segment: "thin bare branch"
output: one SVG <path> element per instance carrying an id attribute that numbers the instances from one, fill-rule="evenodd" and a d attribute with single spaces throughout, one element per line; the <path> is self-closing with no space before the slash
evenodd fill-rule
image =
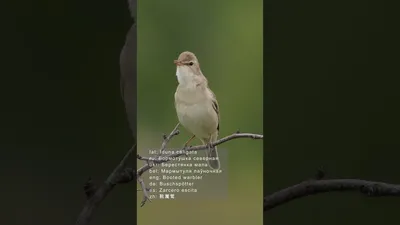
<path id="1" fill-rule="evenodd" d="M 116 184 L 127 183 L 135 179 L 141 186 L 141 191 L 143 191 L 143 199 L 140 206 L 144 206 L 147 201 L 151 202 L 148 192 L 150 189 L 146 187 L 145 183 L 142 178 L 141 175 L 156 164 L 168 162 L 173 158 L 188 154 L 186 153 L 190 151 L 203 150 L 210 148 L 206 145 L 186 147 L 175 153 L 164 157 L 143 157 L 139 155 L 135 156 L 139 160 L 143 160 L 147 162 L 147 164 L 143 166 L 138 170 L 134 170 L 133 168 L 126 168 L 126 163 L 128 159 L 136 149 L 136 143 L 126 154 L 119 164 L 109 176 L 103 184 L 98 187 L 96 187 L 90 179 L 85 186 L 85 191 L 88 199 L 85 204 L 83 209 L 80 214 L 76 223 L 76 225 L 87 225 L 91 219 L 93 212 L 107 195 L 114 187 Z M 262 139 L 263 135 L 247 133 L 235 133 L 210 144 L 213 147 L 234 139 L 241 138 Z M 173 137 L 179 134 L 178 128 L 179 122 L 168 136 L 165 136 L 162 144 L 160 148 L 160 154 L 165 150 L 168 143 Z"/>
<path id="2" fill-rule="evenodd" d="M 173 158 L 179 157 L 187 154 L 187 152 L 194 151 L 205 150 L 209 148 L 209 146 L 205 145 L 201 145 L 197 146 L 193 146 L 184 148 L 176 151 L 176 153 L 170 154 L 164 157 L 150 158 L 152 157 L 148 158 L 155 164 L 158 164 L 167 162 L 171 160 Z M 246 133 L 235 133 L 220 139 L 213 143 L 211 143 L 211 147 L 217 146 L 231 140 L 241 138 L 262 139 L 263 139 L 263 135 L 258 134 Z M 148 163 L 140 168 L 137 172 L 138 176 L 140 176 L 145 172 L 155 166 Z"/>
<path id="3" fill-rule="evenodd" d="M 137 159 L 143 160 L 147 162 L 147 164 L 138 169 L 136 173 L 138 178 L 137 179 L 141 186 L 144 194 L 143 199 L 141 203 L 141 208 L 145 204 L 148 199 L 150 201 L 144 182 L 141 178 L 141 175 L 156 165 L 170 161 L 170 160 L 180 156 L 187 155 L 188 152 L 192 151 L 205 150 L 210 148 L 208 147 L 213 147 L 234 139 L 243 138 L 259 139 L 263 139 L 263 135 L 258 134 L 246 133 L 240 133 L 239 129 L 238 131 L 230 135 L 220 139 L 215 142 L 208 145 L 202 145 L 196 146 L 184 147 L 172 154 L 162 157 L 161 154 L 165 149 L 169 141 L 175 136 L 179 134 L 178 130 L 179 122 L 168 136 L 164 136 L 164 140 L 160 149 L 160 154 L 156 157 L 143 157 L 138 155 Z"/>
<path id="4" fill-rule="evenodd" d="M 120 178 L 120 174 L 124 169 L 129 158 L 136 149 L 136 144 L 134 144 L 128 151 L 124 157 L 118 165 L 110 175 L 104 183 L 91 193 L 91 197 L 89 197 L 85 204 L 83 209 L 80 214 L 76 222 L 76 225 L 87 225 L 90 221 L 94 211 L 98 206 L 101 202 L 114 187 L 118 183 Z"/>
<path id="5" fill-rule="evenodd" d="M 163 141 L 163 142 L 160 149 L 160 154 L 162 154 L 162 151 L 163 153 L 169 141 L 175 136 L 179 134 L 179 132 L 178 128 L 180 124 L 179 122 L 168 136 L 165 136 L 164 134 Z"/>
<path id="6" fill-rule="evenodd" d="M 145 184 L 142 178 L 140 177 L 137 178 L 137 179 L 140 184 L 142 188 L 141 190 L 143 191 L 143 199 L 141 203 L 141 207 L 143 207 L 147 201 L 151 202 L 151 200 L 149 196 L 147 191 L 148 189 Z"/>
<path id="7" fill-rule="evenodd" d="M 278 191 L 264 198 L 264 212 L 283 204 L 293 200 L 311 195 L 328 192 L 338 191 L 342 192 L 347 191 L 357 191 L 361 193 L 371 197 L 392 196 L 400 196 L 400 185 L 392 184 L 381 182 L 371 181 L 356 179 L 327 179 L 325 180 L 308 180 L 284 189 Z"/>

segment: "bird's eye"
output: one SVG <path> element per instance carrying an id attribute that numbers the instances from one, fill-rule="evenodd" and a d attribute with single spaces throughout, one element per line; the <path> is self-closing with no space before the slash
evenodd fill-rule
<path id="1" fill-rule="evenodd" d="M 191 66 L 195 63 L 192 62 L 190 62 L 189 65 Z"/>

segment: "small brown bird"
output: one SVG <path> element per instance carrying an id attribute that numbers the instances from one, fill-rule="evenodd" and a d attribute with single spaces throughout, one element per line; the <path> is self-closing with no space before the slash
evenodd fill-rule
<path id="1" fill-rule="evenodd" d="M 220 119 L 218 103 L 214 94 L 208 86 L 208 81 L 201 71 L 199 62 L 196 56 L 192 52 L 185 51 L 180 54 L 177 60 L 174 61 L 177 67 L 176 74 L 179 84 L 175 93 L 175 106 L 180 124 L 181 124 L 194 135 L 185 143 L 186 147 L 195 136 L 200 139 L 204 145 L 209 145 L 217 140 L 219 132 L 219 121 Z M 207 157 L 209 157 L 208 164 L 212 169 L 220 169 L 220 164 L 218 156 L 217 147 L 210 147 L 206 152 Z"/>

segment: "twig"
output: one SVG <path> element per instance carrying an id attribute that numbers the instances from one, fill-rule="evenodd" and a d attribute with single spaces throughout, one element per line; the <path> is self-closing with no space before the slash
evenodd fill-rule
<path id="1" fill-rule="evenodd" d="M 145 184 L 144 183 L 143 179 L 140 177 L 138 177 L 138 181 L 140 185 L 141 186 L 142 186 L 143 195 L 143 199 L 141 203 L 140 202 L 140 207 L 141 207 L 145 206 L 143 205 L 146 204 L 147 201 L 151 202 L 149 195 L 147 192 L 148 189 L 147 189 Z"/>
<path id="2" fill-rule="evenodd" d="M 390 184 L 388 183 L 371 181 L 356 179 L 327 179 L 325 180 L 312 180 L 304 181 L 298 184 L 278 191 L 264 198 L 264 212 L 271 209 L 288 202 L 293 200 L 311 195 L 328 192 L 339 191 L 358 191 L 366 195 L 371 197 L 392 196 L 400 196 L 400 185 Z"/>
<path id="3" fill-rule="evenodd" d="M 150 158 L 149 158 L 154 164 L 158 164 L 167 162 L 171 160 L 171 158 L 175 158 L 184 155 L 188 152 L 193 151 L 205 150 L 209 148 L 209 146 L 205 145 L 200 145 L 198 146 L 194 146 L 183 148 L 179 150 L 176 151 L 176 153 L 171 154 L 164 157 Z M 258 134 L 246 133 L 235 133 L 220 139 L 215 142 L 210 144 L 210 147 L 214 147 L 231 140 L 241 138 L 262 139 L 263 139 L 263 135 Z M 155 165 L 151 165 L 148 163 L 137 170 L 137 175 L 140 176 L 145 172 L 153 167 Z"/>
<path id="4" fill-rule="evenodd" d="M 147 201 L 151 202 L 151 200 L 149 196 L 147 190 L 149 189 L 147 188 L 146 188 L 145 184 L 142 178 L 140 177 L 137 178 L 137 179 L 140 184 L 142 188 L 143 194 L 143 199 L 141 203 L 141 207 L 143 207 Z"/>
<path id="5" fill-rule="evenodd" d="M 192 151 L 205 150 L 210 148 L 208 147 L 213 147 L 234 139 L 240 138 L 263 139 L 263 135 L 258 134 L 246 133 L 241 133 L 238 131 L 231 135 L 225 137 L 216 141 L 216 142 L 212 143 L 208 146 L 209 145 L 203 145 L 197 146 L 185 147 L 175 152 L 177 153 L 170 154 L 164 157 L 160 157 L 166 146 L 171 139 L 180 133 L 177 129 L 180 123 L 178 123 L 169 136 L 164 136 L 164 140 L 160 149 L 160 154 L 156 157 L 146 157 L 138 156 L 138 159 L 147 161 L 147 164 L 141 167 L 137 172 L 138 181 L 142 188 L 144 194 L 143 199 L 141 203 L 141 208 L 146 202 L 146 201 L 150 199 L 146 190 L 147 189 L 141 177 L 142 174 L 153 167 L 154 165 L 164 163 L 169 161 L 174 158 L 182 156 L 188 154 L 186 153 Z"/>
<path id="6" fill-rule="evenodd" d="M 160 156 L 164 151 L 169 141 L 175 136 L 179 134 L 179 132 L 178 128 L 180 124 L 181 123 L 178 123 L 168 136 L 164 135 L 163 136 L 163 140 L 160 150 Z"/>
<path id="7" fill-rule="evenodd" d="M 151 202 L 148 192 L 150 189 L 146 187 L 145 183 L 141 177 L 142 174 L 151 168 L 156 164 L 167 162 L 173 158 L 185 155 L 190 151 L 203 150 L 210 148 L 206 145 L 194 146 L 183 148 L 179 151 L 177 153 L 171 154 L 165 157 L 143 157 L 139 155 L 136 156 L 137 159 L 147 161 L 147 164 L 143 166 L 138 170 L 134 170 L 133 168 L 125 168 L 127 160 L 136 149 L 136 143 L 126 154 L 119 164 L 110 175 L 104 183 L 97 188 L 90 179 L 85 186 L 85 191 L 88 199 L 77 220 L 76 225 L 87 225 L 91 219 L 93 212 L 107 195 L 114 187 L 116 184 L 127 183 L 135 179 L 136 179 L 141 186 L 143 193 L 143 199 L 140 206 L 144 206 L 147 201 Z M 211 144 L 211 147 L 216 146 L 234 139 L 241 138 L 262 139 L 263 135 L 247 133 L 234 133 Z M 179 134 L 178 128 L 179 123 L 170 134 L 164 138 L 164 140 L 160 149 L 160 154 L 164 151 L 169 141 L 175 136 Z"/>
<path id="8" fill-rule="evenodd" d="M 118 183 L 121 181 L 121 173 L 124 169 L 128 159 L 131 155 L 136 149 L 136 144 L 134 144 L 128 151 L 124 157 L 118 165 L 114 170 L 109 176 L 106 181 L 95 190 L 91 197 L 89 197 L 85 204 L 83 209 L 80 214 L 76 222 L 76 225 L 85 225 L 89 223 L 91 219 L 92 215 L 94 211 L 98 206 L 101 202 L 114 187 Z M 128 170 L 124 172 L 128 175 Z"/>
<path id="9" fill-rule="evenodd" d="M 84 186 L 84 191 L 86 195 L 87 199 L 90 199 L 94 194 L 98 187 L 94 184 L 90 176 Z"/>

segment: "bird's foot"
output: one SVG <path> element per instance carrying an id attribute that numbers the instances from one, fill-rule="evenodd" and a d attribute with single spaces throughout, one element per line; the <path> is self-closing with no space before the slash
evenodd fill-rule
<path id="1" fill-rule="evenodd" d="M 211 142 L 209 143 L 206 144 L 206 145 L 209 151 L 211 151 L 214 147 Z"/>

